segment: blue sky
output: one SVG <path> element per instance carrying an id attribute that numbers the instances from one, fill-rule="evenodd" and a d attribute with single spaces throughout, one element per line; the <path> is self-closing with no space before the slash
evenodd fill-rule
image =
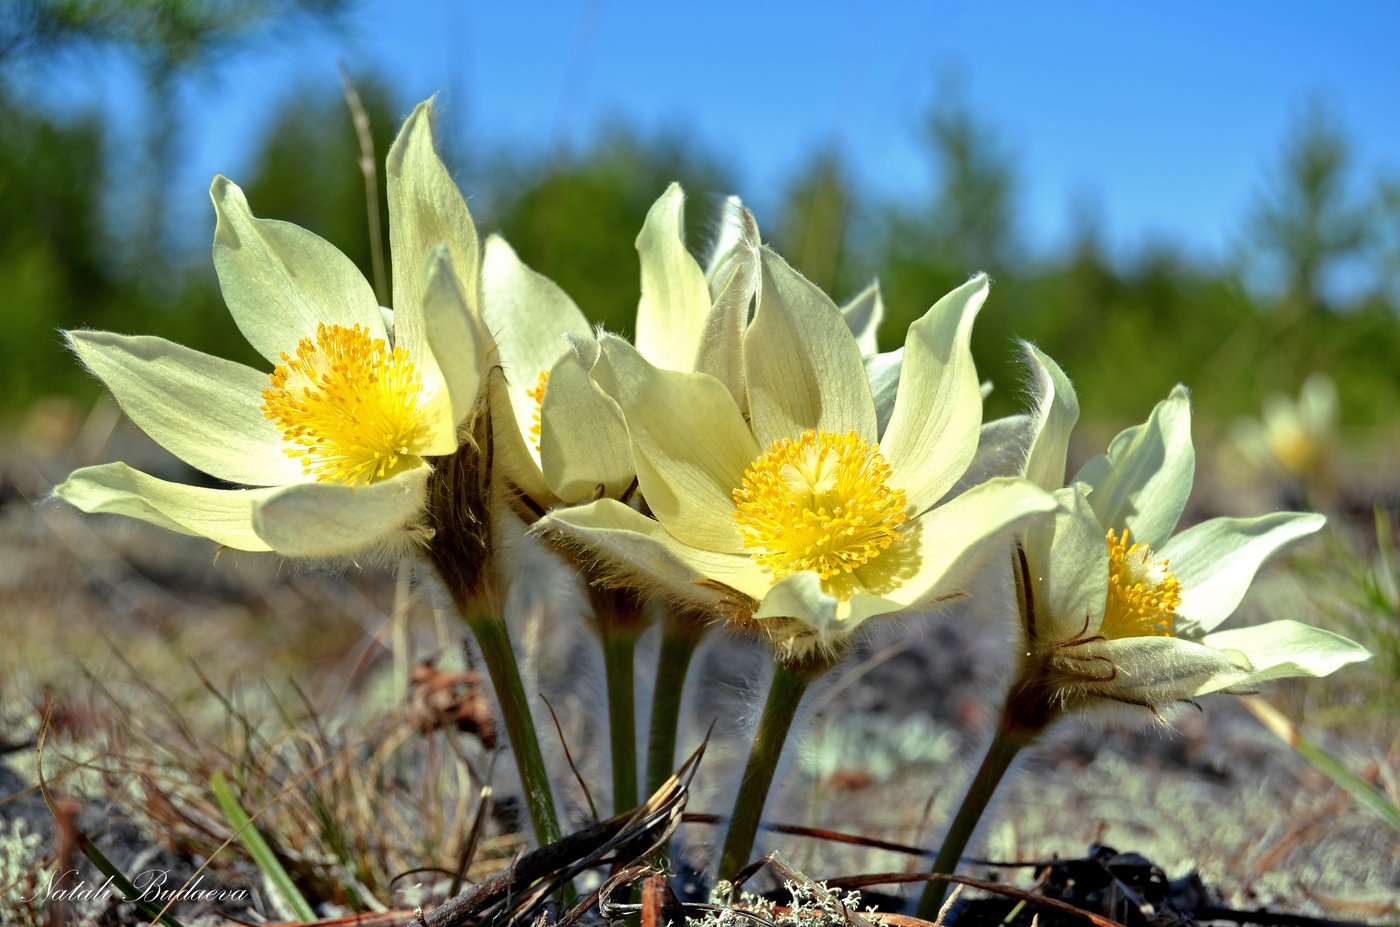
<path id="1" fill-rule="evenodd" d="M 901 197 L 928 184 L 929 170 L 919 136 L 920 117 L 951 76 L 975 111 L 997 131 L 1021 172 L 1021 222 L 1031 245 L 1044 251 L 1062 240 L 1076 203 L 1094 209 L 1116 251 L 1129 252 L 1146 241 L 1169 238 L 1204 256 L 1223 255 L 1239 240 L 1242 217 L 1272 169 L 1291 122 L 1312 99 L 1326 103 L 1353 141 L 1360 176 L 1400 172 L 1400 4 L 1384 2 L 1080 3 L 652 3 L 585 0 L 548 4 L 367 0 L 338 33 L 312 33 L 244 51 L 183 93 L 191 133 L 172 193 L 181 210 L 205 210 L 204 188 L 216 170 L 237 177 L 284 88 L 319 81 L 334 89 L 340 59 L 386 76 L 406 106 L 440 91 L 459 145 L 517 143 L 536 148 L 584 140 L 604 117 L 620 117 L 641 127 L 680 127 L 730 166 L 746 199 L 763 209 L 789 174 L 823 144 L 834 143 L 847 154 L 866 190 Z M 57 106 L 102 105 L 128 125 L 139 124 L 143 107 L 133 71 L 105 57 L 50 79 L 42 92 Z"/>

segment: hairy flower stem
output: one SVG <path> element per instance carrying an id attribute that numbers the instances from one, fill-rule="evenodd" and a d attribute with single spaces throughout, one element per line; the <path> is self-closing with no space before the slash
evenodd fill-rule
<path id="1" fill-rule="evenodd" d="M 932 872 L 951 875 L 955 873 L 963 853 L 979 822 L 992 796 L 1020 750 L 1032 742 L 1050 721 L 1049 713 L 1027 711 L 1039 705 L 1036 695 L 1037 686 L 1017 684 L 1013 688 L 995 734 L 946 835 L 933 864 Z M 919 902 L 917 917 L 930 921 L 935 920 L 951 885 L 945 882 L 928 882 Z"/>
<path id="2" fill-rule="evenodd" d="M 613 814 L 620 814 L 638 805 L 637 743 L 635 717 L 634 676 L 635 632 L 625 628 L 603 628 L 602 643 L 608 704 L 613 781 Z"/>
<path id="3" fill-rule="evenodd" d="M 780 659 L 775 662 L 774 675 L 748 760 L 743 773 L 716 875 L 723 879 L 732 879 L 748 862 L 760 823 L 768 792 L 791 725 L 802 698 L 811 682 L 833 664 L 829 661 L 817 659 L 789 662 Z"/>
<path id="4" fill-rule="evenodd" d="M 700 623 L 678 616 L 668 615 L 661 623 L 661 637 L 656 670 L 649 730 L 646 776 L 647 794 L 655 794 L 675 770 L 675 752 L 684 684 L 690 663 L 704 630 Z"/>
<path id="5" fill-rule="evenodd" d="M 562 837 L 549 781 L 531 712 L 505 622 L 501 618 L 464 614 L 480 648 L 496 693 L 522 782 L 537 841 L 541 847 L 557 842 Z"/>

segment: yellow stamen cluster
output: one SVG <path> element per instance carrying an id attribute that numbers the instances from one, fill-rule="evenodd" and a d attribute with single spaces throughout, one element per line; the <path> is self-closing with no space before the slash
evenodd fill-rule
<path id="1" fill-rule="evenodd" d="M 803 570 L 815 571 L 824 579 L 852 571 L 876 557 L 902 536 L 897 527 L 905 520 L 906 492 L 888 486 L 891 470 L 881 454 L 854 432 L 839 434 L 807 430 L 797 439 L 780 438 L 745 470 L 741 487 L 734 492 L 736 516 L 743 543 L 757 562 L 778 578 Z"/>
<path id="2" fill-rule="evenodd" d="M 1168 569 L 1168 560 L 1154 558 L 1152 551 L 1144 544 L 1130 544 L 1129 531 L 1125 529 L 1120 537 L 1110 528 L 1106 538 L 1109 551 L 1109 577 L 1107 599 L 1101 633 L 1111 639 L 1146 636 L 1173 636 L 1175 612 L 1181 601 L 1181 584 Z"/>
<path id="3" fill-rule="evenodd" d="M 531 426 L 529 432 L 533 444 L 537 452 L 541 450 L 542 406 L 550 374 L 550 370 L 544 370 L 539 376 L 536 386 L 526 391 L 526 395 L 534 401 L 534 407 Z"/>
<path id="4" fill-rule="evenodd" d="M 271 387 L 262 392 L 264 415 L 282 428 L 284 440 L 294 444 L 285 453 L 300 460 L 306 475 L 318 481 L 362 486 L 390 476 L 413 464 L 425 438 L 419 408 L 422 383 L 406 352 L 400 348 L 390 349 L 383 338 L 373 338 L 367 328 L 320 324 L 314 339 L 304 338 L 298 344 L 295 358 L 285 354 L 270 376 Z"/>

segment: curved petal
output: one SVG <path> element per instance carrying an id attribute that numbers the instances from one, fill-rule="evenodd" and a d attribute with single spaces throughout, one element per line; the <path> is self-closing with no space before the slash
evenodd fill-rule
<path id="1" fill-rule="evenodd" d="M 373 290 L 353 263 L 330 243 L 295 224 L 253 217 L 242 191 L 224 176 L 216 176 L 209 191 L 217 214 L 212 254 L 224 299 L 239 329 L 252 346 L 272 363 L 280 362 L 282 353 L 293 353 L 302 338 L 313 337 L 320 323 L 352 327 L 360 324 L 377 337 L 384 337 L 383 321 Z"/>
<path id="2" fill-rule="evenodd" d="M 510 485 L 534 501 L 539 508 L 547 508 L 558 502 L 544 479 L 538 460 L 527 443 L 528 435 L 523 433 L 510 402 L 509 396 L 515 385 L 507 382 L 503 371 L 498 365 L 487 371 L 487 398 L 491 423 L 491 462 L 494 480 L 498 474 Z"/>
<path id="3" fill-rule="evenodd" d="M 893 411 L 901 374 L 904 348 L 900 347 L 892 351 L 865 356 L 864 363 L 876 409 L 878 434 L 886 434 Z"/>
<path id="4" fill-rule="evenodd" d="M 457 428 L 469 415 L 477 399 L 483 367 L 483 350 L 477 338 L 477 322 L 468 308 L 445 246 L 439 245 L 431 254 L 423 270 L 425 279 L 421 303 L 400 306 L 395 315 L 395 345 L 407 350 L 422 378 L 423 394 L 420 410 L 427 420 L 430 441 L 423 453 L 435 456 L 450 454 L 458 448 Z"/>
<path id="5" fill-rule="evenodd" d="M 1176 612 L 1187 624 L 1183 631 L 1209 632 L 1231 615 L 1245 595 L 1255 575 L 1265 560 L 1286 544 L 1320 530 L 1326 522 L 1323 516 L 1310 513 L 1275 513 L 1255 518 L 1216 518 L 1191 527 L 1172 537 L 1159 551 L 1181 584 L 1181 602 Z"/>
<path id="6" fill-rule="evenodd" d="M 650 209 L 636 241 L 641 267 L 641 292 L 636 321 L 636 347 L 643 357 L 662 369 L 684 372 L 693 371 L 710 305 L 710 296 L 704 273 L 684 244 L 684 193 L 678 184 L 672 183 Z"/>
<path id="7" fill-rule="evenodd" d="M 730 597 L 720 586 L 735 590 L 751 598 L 760 598 L 772 581 L 749 556 L 714 552 L 686 545 L 669 534 L 658 522 L 613 499 L 601 499 L 586 505 L 556 509 L 541 519 L 536 530 L 575 545 L 583 554 L 597 559 L 616 575 L 659 586 L 664 593 L 695 605 L 708 606 Z"/>
<path id="8" fill-rule="evenodd" d="M 1000 478 L 982 484 L 918 517 L 916 525 L 906 536 L 906 542 L 914 548 L 900 557 L 892 547 L 854 573 L 868 591 L 851 596 L 849 621 L 854 624 L 873 616 L 915 608 L 959 591 L 956 587 L 968 578 L 999 549 L 1008 550 L 1012 535 L 1031 521 L 1057 510 L 1052 496 L 1022 479 Z"/>
<path id="9" fill-rule="evenodd" d="M 1252 671 L 1243 678 L 1229 683 L 1229 688 L 1248 688 L 1270 680 L 1291 677 L 1321 677 L 1329 675 L 1347 664 L 1368 659 L 1372 654 L 1359 644 L 1337 634 L 1290 620 L 1279 620 L 1260 625 L 1214 633 L 1205 637 L 1201 644 L 1214 649 L 1242 654 L 1252 666 Z M 1206 691 L 1215 691 L 1226 686 L 1218 686 Z"/>
<path id="10" fill-rule="evenodd" d="M 735 263 L 742 262 L 757 265 L 761 243 L 761 237 L 754 216 L 743 204 L 738 196 L 727 196 L 721 207 L 718 228 L 705 269 L 705 274 L 712 298 L 717 298 L 727 280 L 732 274 Z"/>
<path id="11" fill-rule="evenodd" d="M 1109 557 L 1105 534 L 1085 495 L 1083 483 L 1055 491 L 1054 496 L 1062 507 L 1052 518 L 1031 527 L 1025 533 L 1025 551 L 1032 578 L 1033 612 L 1028 618 L 1034 626 L 1027 628 L 1030 639 L 1045 644 L 1053 644 L 1096 634 L 1101 626 L 1106 603 L 1109 572 Z"/>
<path id="12" fill-rule="evenodd" d="M 758 310 L 744 337 L 744 361 L 753 433 L 764 448 L 781 437 L 795 437 L 808 428 L 842 435 L 853 430 L 871 445 L 877 441 L 875 409 L 859 348 L 834 303 L 769 249 L 762 250 L 762 278 Z"/>
<path id="13" fill-rule="evenodd" d="M 1175 528 L 1192 489 L 1195 459 L 1190 433 L 1191 416 L 1189 390 L 1178 384 L 1166 399 L 1157 404 L 1146 423 L 1128 428 L 1115 437 L 1106 453 L 1087 462 L 1073 480 L 1093 486 L 1090 501 L 1104 528 L 1128 528 L 1134 541 L 1159 550 Z"/>
<path id="14" fill-rule="evenodd" d="M 97 331 L 66 332 L 69 343 L 86 366 L 106 384 L 132 422 L 189 465 L 220 479 L 252 486 L 278 485 L 303 480 L 302 467 L 284 452 L 281 430 L 263 414 L 261 392 L 270 385 L 267 375 L 241 364 L 211 356 L 156 337 L 131 337 Z"/>
<path id="15" fill-rule="evenodd" d="M 801 571 L 782 578 L 768 589 L 752 617 L 774 641 L 775 645 L 789 654 L 816 648 L 831 650 L 840 639 L 852 633 L 859 622 L 846 622 L 841 602 L 829 592 L 817 572 Z"/>
<path id="16" fill-rule="evenodd" d="M 980 386 L 970 350 L 971 330 L 977 314 L 986 299 L 989 281 L 981 274 L 938 301 L 923 317 L 910 326 L 904 349 L 902 368 L 894 408 L 881 444 L 892 471 L 892 483 L 905 489 L 915 512 L 922 512 L 936 503 L 955 484 L 971 462 L 976 451 L 983 406 Z"/>
<path id="17" fill-rule="evenodd" d="M 604 354 L 594 369 L 595 380 L 619 403 L 631 436 L 639 486 L 652 512 L 671 534 L 686 544 L 712 551 L 740 553 L 742 540 L 734 518 L 733 492 L 741 486 L 744 471 L 761 453 L 727 390 L 720 382 L 705 374 L 688 374 L 662 370 L 648 363 L 628 343 L 609 335 L 600 339 Z"/>
<path id="18" fill-rule="evenodd" d="M 279 487 L 242 490 L 224 490 L 183 485 L 162 480 L 133 469 L 122 462 L 79 469 L 53 491 L 56 495 L 85 512 L 125 515 L 178 533 L 208 538 L 230 548 L 253 551 L 266 551 L 271 547 L 253 529 L 253 512 L 255 503 L 279 491 Z"/>
<path id="19" fill-rule="evenodd" d="M 424 506 L 429 468 L 424 465 L 372 484 L 352 487 L 333 483 L 305 483 L 276 489 L 255 502 L 253 508 L 253 527 L 257 535 L 273 550 L 288 556 L 322 557 L 354 554 L 383 543 L 393 542 L 415 519 Z"/>
<path id="20" fill-rule="evenodd" d="M 1250 673 L 1250 666 L 1242 654 L 1224 652 L 1177 638 L 1152 636 L 1093 641 L 1057 652 L 1057 662 L 1062 672 L 1081 671 L 1084 677 L 1072 688 L 1111 699 L 1149 706 L 1159 706 L 1236 685 Z"/>
<path id="21" fill-rule="evenodd" d="M 756 224 L 747 209 L 741 209 L 742 239 L 731 248 L 729 255 L 715 270 L 710 282 L 714 295 L 713 304 L 707 317 L 695 361 L 695 371 L 712 375 L 726 385 L 738 406 L 746 408 L 747 396 L 743 358 L 743 340 L 760 280 L 760 246 Z"/>
<path id="22" fill-rule="evenodd" d="M 401 311 L 405 305 L 420 305 L 426 281 L 421 274 L 434 247 L 443 243 L 448 250 L 452 270 L 460 284 L 467 306 L 474 315 L 480 312 L 480 257 L 477 233 L 465 201 L 435 150 L 432 126 L 432 99 L 420 103 L 411 113 L 391 147 L 386 164 L 386 180 L 394 309 Z"/>
<path id="23" fill-rule="evenodd" d="M 537 387 L 541 374 L 550 370 L 568 350 L 568 337 L 592 341 L 593 335 L 588 322 L 570 298 L 552 280 L 528 268 L 503 239 L 494 235 L 487 240 L 483 270 L 483 290 L 482 319 L 493 335 L 505 373 L 511 384 L 510 399 L 520 429 L 527 439 L 539 407 L 529 392 Z"/>
<path id="24" fill-rule="evenodd" d="M 948 494 L 955 496 L 992 478 L 1022 475 L 1027 447 L 1031 440 L 1032 420 L 1026 414 L 1018 414 L 983 423 L 980 429 L 977 450 L 972 461 Z"/>
<path id="25" fill-rule="evenodd" d="M 849 329 L 854 336 L 863 356 L 868 358 L 879 353 L 878 338 L 878 329 L 884 318 L 885 312 L 878 281 L 874 281 L 868 287 L 846 304 L 840 307 L 840 311 Z"/>
<path id="26" fill-rule="evenodd" d="M 1033 389 L 1037 398 L 1032 441 L 1025 463 L 1025 476 L 1033 482 L 1050 491 L 1060 489 L 1064 483 L 1069 438 L 1080 412 L 1078 398 L 1070 382 L 1056 363 L 1032 344 L 1022 342 L 1034 380 Z"/>
<path id="27" fill-rule="evenodd" d="M 571 352 L 556 364 L 550 374 L 541 405 L 540 451 L 543 475 L 551 490 L 565 502 L 575 503 L 590 500 L 601 487 L 602 495 L 616 498 L 628 488 L 635 476 L 628 431 L 616 404 L 597 387 L 581 359 Z"/>

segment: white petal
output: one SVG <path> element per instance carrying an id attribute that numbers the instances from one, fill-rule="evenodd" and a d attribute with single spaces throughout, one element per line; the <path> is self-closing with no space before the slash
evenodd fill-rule
<path id="1" fill-rule="evenodd" d="M 842 435 L 853 430 L 870 444 L 877 440 L 875 409 L 859 348 L 832 300 L 769 249 L 763 249 L 759 308 L 744 338 L 744 360 L 752 426 L 760 445 L 766 448 L 779 438 L 796 437 L 808 428 Z"/>
<path id="2" fill-rule="evenodd" d="M 1224 652 L 1177 638 L 1150 636 L 1097 641 L 1058 651 L 1057 658 L 1062 672 L 1066 665 L 1076 667 L 1085 674 L 1084 690 L 1104 697 L 1151 706 L 1158 706 L 1226 688 L 1247 677 L 1250 667 L 1241 654 Z"/>
<path id="3" fill-rule="evenodd" d="M 477 321 L 469 310 L 446 248 L 440 245 L 433 250 L 423 271 L 425 279 L 421 303 L 400 306 L 395 315 L 395 346 L 406 349 L 422 380 L 423 390 L 420 412 L 428 426 L 430 442 L 423 452 L 428 455 L 448 455 L 458 448 L 457 428 L 469 415 L 476 402 L 484 364 L 484 352 L 477 336 Z"/>
<path id="4" fill-rule="evenodd" d="M 863 356 L 868 358 L 879 353 L 878 338 L 878 329 L 884 318 L 885 312 L 878 281 L 875 281 L 848 303 L 840 308 L 841 313 L 856 340 Z"/>
<path id="5" fill-rule="evenodd" d="M 887 431 L 889 422 L 893 412 L 901 373 L 904 348 L 900 347 L 893 351 L 865 356 L 864 362 L 876 410 L 878 434 L 884 435 Z"/>
<path id="6" fill-rule="evenodd" d="M 636 242 L 641 264 L 641 293 L 636 322 L 636 347 L 647 360 L 664 369 L 685 372 L 693 371 L 697 352 L 710 308 L 710 296 L 704 273 L 684 244 L 684 192 L 673 182 L 651 208 Z"/>
<path id="7" fill-rule="evenodd" d="M 753 617 L 782 650 L 790 651 L 816 648 L 831 649 L 855 630 L 860 621 L 843 621 L 839 601 L 826 590 L 818 574 L 811 571 L 801 571 L 782 578 L 767 591 Z"/>
<path id="8" fill-rule="evenodd" d="M 301 465 L 285 453 L 281 430 L 263 414 L 261 391 L 269 386 L 268 376 L 241 364 L 206 355 L 156 337 L 128 337 L 106 332 L 76 331 L 67 333 L 68 340 L 85 365 L 106 384 L 130 419 L 161 445 L 192 466 L 222 480 L 254 486 L 289 483 L 303 480 Z"/>
<path id="9" fill-rule="evenodd" d="M 1056 363 L 1032 344 L 1022 342 L 1031 369 L 1037 403 L 1034 418 L 1033 440 L 1026 458 L 1025 477 L 1048 490 L 1053 491 L 1063 487 L 1069 438 L 1080 412 L 1078 398 L 1070 382 Z"/>
<path id="10" fill-rule="evenodd" d="M 744 471 L 761 453 L 727 390 L 720 382 L 705 374 L 669 372 L 650 365 L 627 343 L 609 335 L 600 339 L 604 355 L 594 370 L 594 378 L 621 406 L 633 443 L 633 454 L 640 488 L 655 517 L 682 543 L 709 550 L 738 554 L 743 543 L 734 518 L 733 492 L 741 486 Z"/>
<path id="11" fill-rule="evenodd" d="M 401 311 L 405 305 L 420 305 L 426 280 L 421 274 L 433 249 L 443 243 L 449 252 L 451 264 L 470 312 L 479 314 L 480 284 L 480 257 L 477 233 L 465 201 L 435 150 L 432 123 L 432 99 L 420 103 L 411 113 L 391 147 L 386 164 L 386 181 L 389 222 L 394 309 Z"/>
<path id="12" fill-rule="evenodd" d="M 1085 496 L 1083 483 L 1055 491 L 1054 496 L 1062 507 L 1052 518 L 1031 527 L 1025 532 L 1024 546 L 1032 582 L 1034 613 L 1031 617 L 1034 627 L 1028 629 L 1032 639 L 1045 645 L 1095 635 L 1101 626 L 1106 603 L 1109 568 L 1109 557 L 1105 533 Z"/>
<path id="13" fill-rule="evenodd" d="M 1260 625 L 1214 633 L 1205 637 L 1201 644 L 1218 650 L 1243 654 L 1253 668 L 1248 675 L 1229 684 L 1231 688 L 1249 688 L 1266 681 L 1289 677 L 1321 677 L 1329 675 L 1346 664 L 1366 660 L 1372 655 L 1363 647 L 1337 634 L 1290 620 L 1279 620 Z"/>
<path id="14" fill-rule="evenodd" d="M 728 196 L 722 205 L 719 226 L 705 272 L 712 298 L 718 297 L 736 262 L 757 263 L 761 239 L 756 221 L 751 213 L 737 196 Z"/>
<path id="15" fill-rule="evenodd" d="M 550 370 L 567 352 L 570 338 L 592 342 L 593 335 L 588 322 L 570 298 L 551 280 L 527 267 L 503 239 L 493 235 L 487 240 L 483 272 L 483 319 L 493 335 L 506 376 L 511 385 L 510 400 L 522 433 L 528 437 L 538 406 L 528 392 L 536 388 L 541 374 Z"/>
<path id="16" fill-rule="evenodd" d="M 1032 421 L 1028 415 L 1018 414 L 983 423 L 980 429 L 976 455 L 948 495 L 955 496 L 974 486 L 996 477 L 1018 476 L 1022 474 L 1027 448 L 1031 439 Z"/>
<path id="17" fill-rule="evenodd" d="M 556 509 L 539 521 L 537 530 L 577 545 L 583 554 L 594 557 L 616 574 L 660 585 L 667 593 L 695 605 L 713 605 L 730 597 L 719 585 L 753 598 L 761 597 L 772 581 L 747 555 L 719 553 L 686 545 L 669 534 L 659 523 L 612 499 L 601 499 L 587 505 Z"/>
<path id="18" fill-rule="evenodd" d="M 983 403 L 970 349 L 971 328 L 988 292 L 987 277 L 979 275 L 943 298 L 910 327 L 904 348 L 903 363 L 893 414 L 880 443 L 893 472 L 892 482 L 905 490 L 915 511 L 922 511 L 933 505 L 954 485 L 970 463 L 976 451 Z"/>
<path id="19" fill-rule="evenodd" d="M 500 478 L 532 500 L 539 509 L 546 509 L 558 502 L 545 480 L 533 447 L 526 444 L 530 437 L 522 431 L 509 397 L 516 386 L 507 382 L 500 366 L 494 366 L 487 373 L 487 397 L 491 422 L 491 456 L 493 479 Z"/>
<path id="20" fill-rule="evenodd" d="M 1189 394 L 1184 386 L 1176 386 L 1167 399 L 1157 404 L 1147 422 L 1124 430 L 1111 443 L 1107 453 L 1087 462 L 1073 481 L 1087 483 L 1094 488 L 1089 499 L 1105 528 L 1129 529 L 1133 540 L 1159 550 L 1174 530 L 1190 494 L 1194 475 L 1194 452 L 1190 435 L 1191 416 Z"/>
<path id="21" fill-rule="evenodd" d="M 601 392 L 580 359 L 570 351 L 551 371 L 541 407 L 541 460 L 544 477 L 552 491 L 565 502 L 574 503 L 590 500 L 600 487 L 603 495 L 615 498 L 625 491 L 634 478 L 630 439 L 623 419 L 615 402 Z"/>
<path id="22" fill-rule="evenodd" d="M 829 579 L 825 587 L 838 595 L 837 619 L 851 630 L 870 617 L 928 607 L 942 598 L 964 592 L 961 586 L 993 556 L 1011 557 L 1013 533 L 1055 509 L 1052 497 L 1023 479 L 1002 478 L 974 487 L 962 495 L 917 517 L 906 529 L 904 543 L 894 545 L 848 576 Z"/>
<path id="23" fill-rule="evenodd" d="M 424 507 L 429 468 L 425 465 L 372 484 L 352 487 L 333 483 L 305 483 L 276 489 L 255 503 L 253 509 L 253 528 L 271 549 L 288 556 L 324 557 L 354 554 L 381 544 L 394 542 L 415 520 Z"/>
<path id="24" fill-rule="evenodd" d="M 220 175 L 211 184 L 210 193 L 216 212 L 213 258 L 224 298 L 241 332 L 256 350 L 273 363 L 279 363 L 283 352 L 294 353 L 301 338 L 314 337 L 318 324 L 365 327 L 376 338 L 385 334 L 375 293 L 354 264 L 330 243 L 291 223 L 254 218 L 240 188 Z"/>
<path id="25" fill-rule="evenodd" d="M 1191 527 L 1172 537 L 1159 551 L 1182 586 L 1182 601 L 1176 612 L 1197 632 L 1210 632 L 1234 612 L 1263 562 L 1276 551 L 1290 542 L 1320 530 L 1326 522 L 1323 516 L 1310 513 L 1275 513 L 1255 518 L 1216 518 Z"/>
<path id="26" fill-rule="evenodd" d="M 747 398 L 743 360 L 743 340 L 760 280 L 760 251 L 757 228 L 747 210 L 742 210 L 742 239 L 731 250 L 729 256 L 715 271 L 719 276 L 711 278 L 711 288 L 714 295 L 713 305 L 706 320 L 695 362 L 695 372 L 707 373 L 724 383 L 739 406 L 746 409 Z"/>
<path id="27" fill-rule="evenodd" d="M 252 528 L 254 503 L 280 490 L 276 488 L 225 490 L 189 486 L 161 480 L 135 470 L 122 463 L 111 463 L 77 470 L 54 493 L 85 512 L 121 514 L 183 534 L 209 538 L 224 546 L 241 550 L 264 551 L 271 548 Z"/>

